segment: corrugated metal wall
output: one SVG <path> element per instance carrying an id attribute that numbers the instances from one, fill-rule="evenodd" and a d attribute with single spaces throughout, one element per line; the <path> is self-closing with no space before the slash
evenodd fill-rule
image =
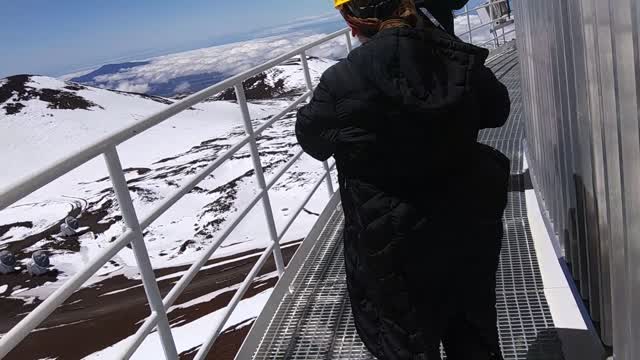
<path id="1" fill-rule="evenodd" d="M 535 181 L 563 251 L 584 298 L 588 303 L 594 321 L 599 322 L 604 343 L 614 346 L 616 360 L 640 360 L 640 129 L 639 115 L 640 97 L 640 2 L 635 0 L 518 0 L 513 2 L 517 27 L 517 39 L 522 67 L 522 81 L 527 127 L 528 158 Z"/>

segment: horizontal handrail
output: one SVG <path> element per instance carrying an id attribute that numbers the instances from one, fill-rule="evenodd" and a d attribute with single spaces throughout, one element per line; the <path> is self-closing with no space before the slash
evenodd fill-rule
<path id="1" fill-rule="evenodd" d="M 215 324 L 211 333 L 207 338 L 207 340 L 198 351 L 194 359 L 197 360 L 202 360 L 206 358 L 210 349 L 219 335 L 232 313 L 236 308 L 248 290 L 253 281 L 268 259 L 276 244 L 277 243 L 273 243 L 264 251 L 259 259 L 250 271 L 248 275 L 234 295 L 230 303 L 223 311 L 222 319 Z"/>
<path id="2" fill-rule="evenodd" d="M 184 196 L 194 189 L 194 188 L 214 171 L 220 167 L 225 162 L 235 155 L 238 151 L 248 144 L 251 140 L 251 136 L 247 136 L 234 145 L 198 174 L 190 179 L 182 188 L 175 191 L 170 195 L 144 218 L 142 219 L 141 224 L 142 228 L 145 229 L 166 212 L 172 206 Z M 258 134 L 261 133 L 267 129 L 310 96 L 311 92 L 309 91 L 297 99 L 294 103 L 278 114 L 274 116 L 254 133 Z"/>
<path id="3" fill-rule="evenodd" d="M 465 32 L 456 35 L 461 36 L 467 35 L 485 27 L 493 25 L 495 21 L 507 19 L 511 18 L 510 17 L 509 15 L 505 15 L 501 17 L 496 19 L 495 19 L 491 22 L 483 23 Z"/>
<path id="4" fill-rule="evenodd" d="M 349 33 L 349 29 L 342 29 L 323 38 L 310 43 L 255 67 L 251 69 L 198 92 L 164 109 L 133 125 L 129 126 L 86 147 L 44 169 L 28 175 L 10 185 L 0 188 L 0 210 L 4 209 L 51 182 L 103 153 L 110 147 L 114 147 L 184 111 L 214 95 L 223 91 L 287 60 L 298 55 L 303 52 L 338 37 Z"/>
<path id="5" fill-rule="evenodd" d="M 516 32 L 516 31 L 517 30 L 513 29 L 509 31 L 508 31 L 503 34 L 502 33 L 498 35 L 496 33 L 498 40 L 500 37 L 504 37 L 506 36 Z M 480 44 L 481 47 L 485 45 L 496 41 L 496 38 L 485 41 L 484 43 Z"/>
<path id="6" fill-rule="evenodd" d="M 209 339 L 199 350 L 195 357 L 196 360 L 198 360 L 206 358 L 208 352 L 228 320 L 231 314 L 239 304 L 255 277 L 262 268 L 266 262 L 269 254 L 272 252 L 276 243 L 274 243 L 262 253 L 262 255 L 251 270 L 249 274 L 236 293 L 223 313 L 222 319 L 216 323 L 211 334 L 208 338 Z M 307 197 L 300 206 L 296 214 L 292 215 L 292 220 L 296 220 L 297 216 L 308 203 L 315 192 L 330 174 L 331 173 L 326 173 L 316 184 Z M 285 233 L 292 222 L 290 222 L 282 233 Z M 281 237 L 277 240 L 280 241 Z"/>
<path id="7" fill-rule="evenodd" d="M 167 311 L 170 308 L 193 280 L 215 252 L 242 221 L 247 214 L 252 210 L 262 197 L 264 192 L 261 192 L 254 196 L 247 206 L 236 216 L 232 222 L 225 227 L 222 233 L 214 243 L 203 253 L 198 258 L 174 286 L 169 293 L 163 300 L 164 306 Z M 130 358 L 153 328 L 157 322 L 157 314 L 154 313 L 147 317 L 143 325 L 126 346 L 124 353 L 118 358 L 125 359 Z"/>
<path id="8" fill-rule="evenodd" d="M 265 260 L 268 253 L 273 251 L 277 263 L 282 261 L 279 243 L 291 224 L 287 224 L 284 230 L 278 234 L 274 221 L 268 193 L 282 176 L 301 158 L 303 151 L 298 151 L 274 176 L 269 182 L 265 182 L 261 162 L 254 159 L 255 174 L 263 187 L 225 227 L 214 242 L 197 259 L 172 288 L 164 299 L 160 298 L 157 282 L 149 261 L 146 246 L 142 239 L 144 230 L 169 209 L 245 146 L 252 145 L 252 157 L 257 156 L 257 137 L 312 96 L 313 90 L 308 66 L 303 58 L 303 68 L 309 89 L 278 113 L 254 130 L 249 114 L 242 84 L 248 79 L 295 56 L 306 56 L 306 51 L 342 35 L 350 36 L 347 29 L 343 29 L 292 51 L 201 91 L 154 114 L 134 125 L 127 127 L 88 146 L 78 152 L 2 189 L 0 193 L 0 211 L 99 155 L 104 155 L 120 208 L 125 216 L 127 229 L 118 239 L 60 287 L 6 334 L 0 338 L 0 358 L 4 357 L 114 256 L 127 245 L 134 242 L 133 248 L 148 298 L 152 305 L 151 312 L 131 340 L 127 342 L 120 358 L 129 358 L 154 328 L 158 326 L 166 357 L 170 359 L 177 359 L 176 347 L 169 327 L 166 313 L 216 251 L 247 215 L 261 200 L 265 206 L 265 217 L 273 230 L 272 242 L 263 256 Z M 240 140 L 159 203 L 145 216 L 137 217 L 120 162 L 116 146 L 219 92 L 235 87 L 247 135 Z M 296 220 L 301 211 L 318 189 L 317 184 L 311 190 L 291 220 Z M 256 271 L 252 271 L 242 284 L 244 289 L 255 280 Z M 325 181 L 331 184 L 331 168 L 326 169 L 318 185 Z M 227 318 L 238 304 L 235 299 L 226 313 Z M 213 344 L 218 333 L 207 339 L 205 344 Z M 201 349 L 199 357 L 206 355 L 206 346 Z M 347 50 L 351 49 L 350 38 L 347 38 Z M 285 267 L 279 265 L 280 275 Z M 328 190 L 333 195 L 332 184 Z"/>
<path id="9" fill-rule="evenodd" d="M 163 300 L 165 309 L 169 309 L 184 291 L 213 254 L 222 244 L 260 200 L 264 194 L 264 190 L 256 195 L 251 200 L 238 215 L 234 217 L 233 221 L 225 227 L 221 234 L 218 238 L 191 266 Z M 153 328 L 150 324 L 157 322 L 157 313 L 146 319 L 143 326 L 146 330 L 139 330 L 131 340 L 130 346 L 138 347 Z M 125 359 L 130 357 L 136 349 L 127 349 L 121 358 Z M 290 167 L 294 161 L 290 161 L 291 165 L 287 167 L 283 167 L 276 177 L 278 180 Z M 276 181 L 272 181 L 266 190 L 267 191 L 275 185 Z M 299 159 L 302 154 L 300 151 L 299 155 L 294 156 L 294 159 Z M 314 187 L 310 193 L 314 194 L 318 187 Z M 322 177 L 323 181 L 326 175 Z"/>

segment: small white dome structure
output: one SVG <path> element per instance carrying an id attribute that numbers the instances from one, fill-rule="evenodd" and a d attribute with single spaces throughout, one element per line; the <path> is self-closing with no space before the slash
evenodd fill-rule
<path id="1" fill-rule="evenodd" d="M 70 216 L 66 218 L 64 223 L 60 226 L 60 232 L 63 237 L 68 237 L 75 236 L 77 233 L 78 228 L 79 230 L 79 223 L 77 219 L 73 217 Z"/>
<path id="2" fill-rule="evenodd" d="M 15 272 L 15 269 L 17 262 L 15 257 L 11 252 L 7 251 L 1 251 L 0 254 L 0 274 L 7 274 Z"/>
<path id="3" fill-rule="evenodd" d="M 36 251 L 32 256 L 27 265 L 27 270 L 34 276 L 40 276 L 45 274 L 49 271 L 50 263 L 48 254 L 43 251 Z"/>

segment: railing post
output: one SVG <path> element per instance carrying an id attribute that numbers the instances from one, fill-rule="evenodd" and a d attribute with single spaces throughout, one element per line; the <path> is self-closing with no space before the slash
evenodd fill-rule
<path id="1" fill-rule="evenodd" d="M 306 52 L 302 51 L 300 56 L 301 56 L 304 73 L 307 86 L 309 90 L 313 91 L 313 85 L 307 59 Z M 326 174 L 326 180 L 327 188 L 329 193 L 329 197 L 333 195 L 335 191 L 333 185 L 330 168 L 327 161 L 324 161 L 323 164 Z"/>
<path id="2" fill-rule="evenodd" d="M 496 33 L 495 28 L 494 9 L 494 5 L 491 0 L 489 3 L 489 16 L 491 23 L 490 29 L 490 33 L 493 34 L 494 39 L 494 43 L 497 49 L 498 46 L 499 48 L 499 40 Z"/>
<path id="3" fill-rule="evenodd" d="M 335 190 L 332 181 L 331 171 L 329 165 L 327 161 L 323 161 L 323 166 L 325 170 L 326 181 L 327 187 L 329 194 L 330 198 L 335 192 Z"/>
<path id="4" fill-rule="evenodd" d="M 275 259 L 277 270 L 281 277 L 285 269 L 282 253 L 278 239 L 276 227 L 267 186 L 258 149 L 257 142 L 254 132 L 251 118 L 244 90 L 243 82 L 240 83 L 234 86 L 236 95 L 241 111 L 244 123 L 245 131 L 250 138 L 249 146 L 256 176 L 260 189 L 264 192 L 262 198 L 263 206 L 271 240 L 275 243 L 273 254 Z"/>
<path id="5" fill-rule="evenodd" d="M 306 84 L 308 89 L 313 91 L 314 88 L 308 64 L 307 56 L 305 51 L 302 51 L 300 55 L 304 73 Z"/>
<path id="6" fill-rule="evenodd" d="M 352 51 L 353 47 L 352 42 L 351 35 L 350 31 L 345 34 L 346 38 L 347 50 L 349 54 Z"/>
<path id="7" fill-rule="evenodd" d="M 161 341 L 164 351 L 166 359 L 171 360 L 177 360 L 178 356 L 167 315 L 148 253 L 143 237 L 143 233 L 135 210 L 117 151 L 115 147 L 111 147 L 104 155 L 109 174 L 114 187 L 115 194 L 126 225 L 134 234 L 132 245 L 136 260 L 141 274 L 142 280 L 151 311 L 156 313 L 159 318 L 157 325 Z"/>
<path id="8" fill-rule="evenodd" d="M 468 31 L 469 43 L 472 44 L 473 42 L 472 32 L 472 28 L 470 20 L 470 16 L 469 12 L 468 5 L 465 5 L 464 10 L 466 14 L 467 21 L 468 27 Z"/>

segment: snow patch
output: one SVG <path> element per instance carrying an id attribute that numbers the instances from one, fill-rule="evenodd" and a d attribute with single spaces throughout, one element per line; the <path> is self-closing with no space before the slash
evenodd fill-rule
<path id="1" fill-rule="evenodd" d="M 89 320 L 80 320 L 82 321 L 77 321 L 65 324 L 55 326 L 40 328 L 35 328 L 37 329 L 33 330 L 33 333 L 50 330 L 58 328 L 62 328 L 68 326 L 70 326 L 83 323 Z"/>
<path id="2" fill-rule="evenodd" d="M 224 314 L 224 310 L 219 310 L 194 321 L 178 327 L 174 327 L 172 330 L 178 352 L 181 353 L 202 345 L 211 332 L 213 325 L 219 322 Z M 242 300 L 225 325 L 223 331 L 257 317 L 266 303 L 273 289 L 268 289 L 248 299 Z M 146 338 L 131 359 L 154 359 L 163 357 L 162 347 L 158 333 L 154 332 Z M 131 338 L 127 338 L 116 344 L 86 357 L 84 359 L 112 359 L 117 358 L 124 350 Z"/>
<path id="3" fill-rule="evenodd" d="M 32 76 L 29 85 L 39 89 L 50 89 L 59 90 L 65 87 L 66 83 L 60 81 L 54 78 L 43 76 Z"/>
<path id="4" fill-rule="evenodd" d="M 14 290 L 11 295 L 11 296 L 15 296 L 25 292 L 29 290 L 30 289 L 18 287 L 16 288 L 14 288 Z"/>

